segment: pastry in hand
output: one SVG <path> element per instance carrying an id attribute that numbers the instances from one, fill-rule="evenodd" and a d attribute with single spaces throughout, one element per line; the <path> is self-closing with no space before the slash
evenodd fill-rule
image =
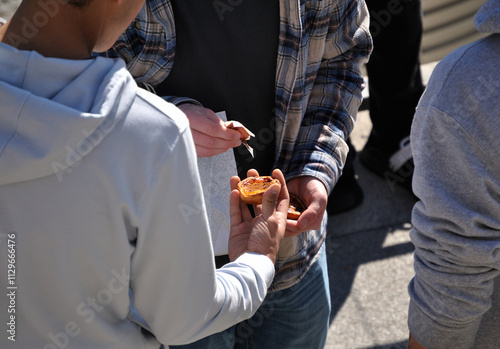
<path id="1" fill-rule="evenodd" d="M 242 201 L 248 204 L 256 205 L 261 204 L 264 193 L 271 185 L 275 183 L 280 184 L 278 180 L 273 178 L 270 176 L 258 176 L 254 177 L 249 177 L 241 181 L 236 185 Z M 297 220 L 305 209 L 305 206 L 301 200 L 296 195 L 290 194 L 290 203 L 287 216 L 288 219 Z"/>
<path id="2" fill-rule="evenodd" d="M 288 211 L 287 218 L 293 220 L 298 220 L 298 219 L 303 211 L 305 210 L 305 206 L 301 199 L 297 196 L 293 194 L 290 194 L 290 202 Z"/>
<path id="3" fill-rule="evenodd" d="M 248 204 L 257 205 L 262 203 L 263 196 L 265 191 L 273 184 L 277 184 L 281 185 L 278 179 L 275 179 L 270 176 L 257 176 L 255 177 L 248 177 L 237 184 L 237 188 L 239 192 L 241 200 Z"/>

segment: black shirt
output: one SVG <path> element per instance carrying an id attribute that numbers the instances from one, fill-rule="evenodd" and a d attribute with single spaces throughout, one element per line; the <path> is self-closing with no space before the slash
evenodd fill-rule
<path id="1" fill-rule="evenodd" d="M 275 82 L 279 27 L 279 2 L 268 0 L 239 1 L 173 0 L 172 4 L 176 29 L 176 49 L 173 68 L 166 80 L 156 87 L 157 95 L 188 97 L 194 98 L 213 111 L 226 111 L 228 120 L 239 120 L 257 136 L 248 143 L 254 148 L 255 160 L 243 146 L 234 149 L 240 178 L 244 178 L 248 169 L 255 168 L 263 175 L 269 175 L 273 165 L 275 156 L 274 108 L 275 98 Z"/>

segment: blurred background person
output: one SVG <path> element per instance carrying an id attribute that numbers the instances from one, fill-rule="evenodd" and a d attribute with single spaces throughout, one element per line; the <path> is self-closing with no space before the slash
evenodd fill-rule
<path id="1" fill-rule="evenodd" d="M 372 124 L 370 136 L 359 155 L 359 159 L 362 165 L 372 172 L 389 180 L 392 188 L 402 187 L 411 193 L 413 166 L 409 137 L 411 124 L 418 101 L 424 89 L 421 76 L 419 57 L 420 53 L 423 27 L 421 0 L 366 0 L 370 15 L 370 30 L 373 40 L 374 47 L 369 61 L 366 65 L 368 78 L 369 96 L 369 113 Z M 329 198 L 328 213 L 333 214 L 344 212 L 359 206 L 363 201 L 363 192 L 356 179 L 356 171 L 354 165 L 356 150 L 349 141 L 349 151 L 343 174 Z"/>

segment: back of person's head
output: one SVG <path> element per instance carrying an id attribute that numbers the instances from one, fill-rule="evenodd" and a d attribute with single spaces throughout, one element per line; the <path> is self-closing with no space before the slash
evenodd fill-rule
<path id="1" fill-rule="evenodd" d="M 22 50 L 36 51 L 44 56 L 71 59 L 88 59 L 93 51 L 99 52 L 108 50 L 120 35 L 132 21 L 144 4 L 144 0 L 23 0 L 13 17 L 0 30 L 0 41 Z"/>
<path id="2" fill-rule="evenodd" d="M 63 5 L 68 4 L 78 8 L 83 8 L 87 7 L 90 3 L 94 1 L 95 0 L 55 0 L 53 1 L 57 3 L 57 5 Z M 30 2 L 35 4 L 39 2 L 39 0 L 24 0 L 21 2 L 25 3 L 29 3 Z"/>
<path id="3" fill-rule="evenodd" d="M 93 0 L 67 0 L 67 3 L 74 6 L 79 8 L 83 8 L 89 5 Z"/>

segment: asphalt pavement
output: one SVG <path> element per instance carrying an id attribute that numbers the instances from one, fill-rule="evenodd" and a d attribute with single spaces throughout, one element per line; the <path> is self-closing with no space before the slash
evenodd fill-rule
<path id="1" fill-rule="evenodd" d="M 368 171 L 356 159 L 355 164 L 359 183 L 364 193 L 364 203 L 351 211 L 329 217 L 326 247 L 328 262 L 332 307 L 331 322 L 325 349 L 359 349 L 363 348 L 392 349 L 406 348 L 408 333 L 406 321 L 409 298 L 407 291 L 407 286 L 413 274 L 413 246 L 409 237 L 411 226 L 411 211 L 415 201 L 414 197 L 404 189 Z M 358 121 L 351 137 L 353 144 L 358 151 L 362 149 L 371 129 L 368 111 L 361 111 L 358 116 Z"/>
<path id="2" fill-rule="evenodd" d="M 411 212 L 416 200 L 413 195 L 392 181 L 374 174 L 366 169 L 356 157 L 355 166 L 358 182 L 364 191 L 364 201 L 360 206 L 348 212 L 329 217 L 326 247 L 329 272 L 332 309 L 329 332 L 325 349 L 402 349 L 407 347 L 408 332 L 407 317 L 409 298 L 407 287 L 413 275 L 413 255 L 414 247 L 409 237 L 411 226 Z M 370 133 L 372 127 L 368 111 L 360 110 L 351 138 L 352 142 L 357 152 L 361 151 Z M 422 65 L 423 81 L 427 82 L 437 62 Z M 365 89 L 365 99 L 369 97 Z"/>

